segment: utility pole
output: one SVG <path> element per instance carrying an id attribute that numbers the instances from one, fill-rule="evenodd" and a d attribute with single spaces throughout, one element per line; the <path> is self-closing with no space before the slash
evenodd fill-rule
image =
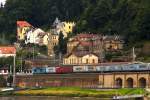
<path id="1" fill-rule="evenodd" d="M 22 55 L 21 58 L 21 69 L 20 70 L 22 74 L 22 65 L 23 67 L 22 60 Z"/>
<path id="2" fill-rule="evenodd" d="M 10 64 L 10 70 L 9 74 L 12 75 L 12 66 Z"/>
<path id="3" fill-rule="evenodd" d="M 16 52 L 13 57 L 14 57 L 13 62 L 14 66 L 13 67 L 13 87 L 17 86 L 16 85 L 15 83 L 16 73 Z"/>
<path id="4" fill-rule="evenodd" d="M 101 60 L 100 58 L 101 62 L 102 63 L 103 63 L 104 55 L 104 43 L 103 36 L 102 36 L 98 39 L 100 39 L 100 56 Z"/>
<path id="5" fill-rule="evenodd" d="M 135 48 L 133 46 L 132 53 L 132 58 L 133 56 L 132 62 L 135 62 L 136 55 L 135 54 Z"/>
<path id="6" fill-rule="evenodd" d="M 33 59 L 34 61 L 34 54 L 35 50 L 34 49 L 35 49 L 33 45 Z"/>

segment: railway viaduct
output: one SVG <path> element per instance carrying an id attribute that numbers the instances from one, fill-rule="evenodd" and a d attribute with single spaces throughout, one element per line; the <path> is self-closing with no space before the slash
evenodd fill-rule
<path id="1" fill-rule="evenodd" d="M 63 74 L 51 74 L 33 75 L 17 75 L 16 78 L 16 85 L 22 87 L 26 87 L 39 86 L 43 87 L 48 86 L 71 86 L 86 87 L 97 88 L 95 87 L 104 88 L 141 88 L 146 88 L 150 87 L 150 72 L 117 72 L 113 73 L 81 73 Z"/>
<path id="2" fill-rule="evenodd" d="M 103 88 L 146 88 L 150 87 L 150 73 L 148 72 L 127 72 L 121 73 L 117 72 L 119 73 L 110 73 L 100 74 L 99 77 L 99 86 Z"/>

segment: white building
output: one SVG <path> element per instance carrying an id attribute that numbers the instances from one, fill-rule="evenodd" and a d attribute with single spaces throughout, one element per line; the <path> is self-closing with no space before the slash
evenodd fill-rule
<path id="1" fill-rule="evenodd" d="M 42 41 L 43 43 L 42 38 L 45 34 L 45 33 L 42 29 L 38 28 L 37 29 L 33 29 L 26 33 L 26 38 L 25 42 L 26 44 L 31 43 L 37 44 L 41 44 Z"/>
<path id="2" fill-rule="evenodd" d="M 48 33 L 44 35 L 43 40 L 43 45 L 48 45 L 49 38 Z"/>

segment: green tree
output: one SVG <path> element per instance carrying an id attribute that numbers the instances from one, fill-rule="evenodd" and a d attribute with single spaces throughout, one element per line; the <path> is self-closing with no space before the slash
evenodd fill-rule
<path id="1" fill-rule="evenodd" d="M 8 76 L 7 81 L 8 84 L 9 82 L 9 86 L 12 86 L 13 80 L 13 76 L 9 75 L 11 76 Z"/>
<path id="2" fill-rule="evenodd" d="M 7 83 L 5 78 L 2 76 L 0 76 L 0 87 L 6 87 Z"/>
<path id="3" fill-rule="evenodd" d="M 67 42 L 65 41 L 67 41 L 65 37 L 64 39 L 64 36 L 62 32 L 61 33 L 60 31 L 59 36 L 58 49 L 60 50 L 58 50 L 61 54 L 65 54 L 66 52 L 67 46 Z"/>

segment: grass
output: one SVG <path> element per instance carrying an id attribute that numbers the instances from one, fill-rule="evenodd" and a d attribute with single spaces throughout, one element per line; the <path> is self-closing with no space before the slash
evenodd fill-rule
<path id="1" fill-rule="evenodd" d="M 51 87 L 47 88 L 37 89 L 33 89 L 18 91 L 14 92 L 14 95 L 25 96 L 64 96 L 79 97 L 106 97 L 104 98 L 108 97 L 112 97 L 117 94 L 118 95 L 127 95 L 140 94 L 144 94 L 144 89 L 120 89 L 104 90 L 97 90 L 85 89 L 74 87 Z"/>

